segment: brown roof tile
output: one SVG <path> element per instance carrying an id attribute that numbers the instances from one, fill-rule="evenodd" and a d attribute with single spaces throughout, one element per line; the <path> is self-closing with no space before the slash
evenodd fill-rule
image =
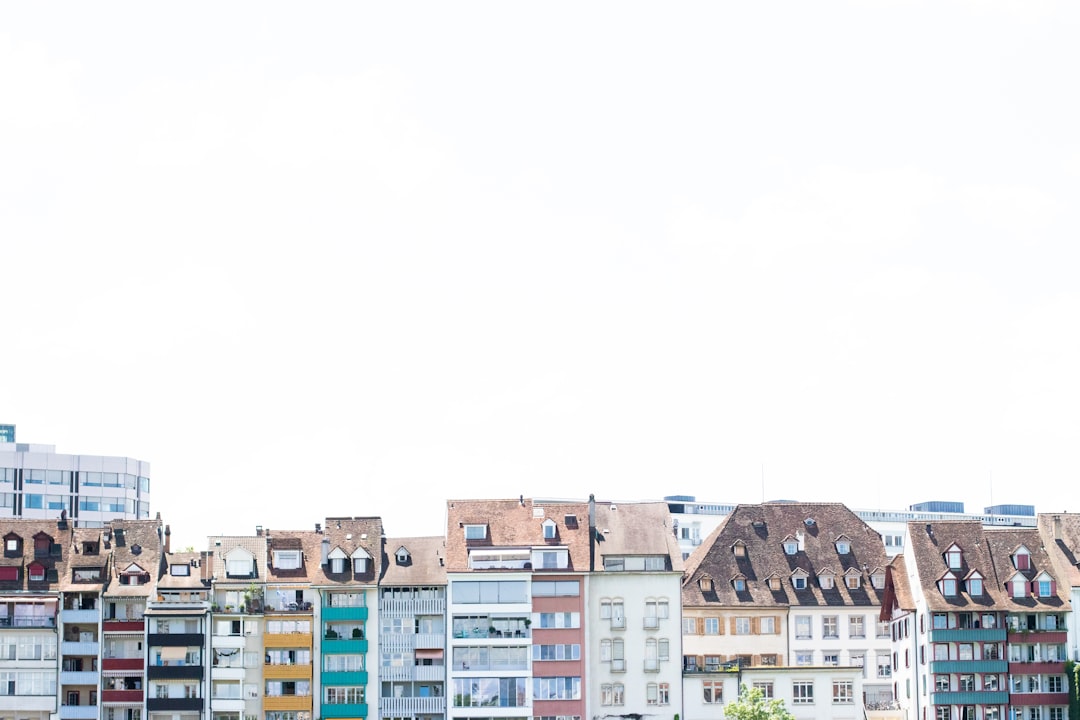
<path id="1" fill-rule="evenodd" d="M 379 584 L 397 586 L 438 586 L 447 584 L 445 561 L 445 541 L 443 537 L 406 537 L 404 538 L 387 538 L 384 546 L 383 575 Z M 405 548 L 409 557 L 407 562 L 399 563 L 396 557 L 399 548 Z"/>
<path id="2" fill-rule="evenodd" d="M 689 606 L 713 605 L 734 606 L 875 606 L 880 604 L 883 592 L 872 587 L 869 574 L 887 564 L 887 557 L 880 536 L 844 505 L 837 503 L 769 503 L 737 506 L 688 560 L 683 583 L 683 604 Z M 806 590 L 796 591 L 791 580 L 793 574 L 801 571 L 808 577 Z M 802 548 L 794 555 L 785 554 L 783 546 L 785 539 L 801 541 Z M 862 578 L 857 589 L 847 588 L 844 578 L 852 570 Z M 835 576 L 835 588 L 821 589 L 817 580 L 822 574 Z M 834 543 L 842 536 L 850 542 L 850 552 L 841 556 Z M 745 591 L 736 591 L 731 582 L 738 574 L 745 578 Z M 766 582 L 769 577 L 781 578 L 780 588 L 772 590 Z M 713 591 L 702 591 L 701 579 L 712 579 Z M 740 541 L 745 547 L 744 557 L 737 556 L 734 549 Z"/>

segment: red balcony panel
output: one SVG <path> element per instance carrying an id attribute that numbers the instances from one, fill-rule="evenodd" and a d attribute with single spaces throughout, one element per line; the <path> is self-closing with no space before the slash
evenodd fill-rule
<path id="1" fill-rule="evenodd" d="M 1030 631 L 1009 631 L 1007 636 L 1009 643 L 1016 644 L 1048 643 L 1053 644 L 1064 644 L 1067 640 L 1067 631 L 1063 630 L 1056 630 L 1052 631 L 1046 630 L 1034 630 Z"/>
<path id="2" fill-rule="evenodd" d="M 1043 674 L 1064 674 L 1064 662 L 1053 661 L 1055 662 L 1026 662 L 1020 663 L 1010 662 L 1008 666 L 1010 674 L 1026 675 Z"/>
<path id="3" fill-rule="evenodd" d="M 1069 705 L 1069 701 L 1068 692 L 1061 693 L 1017 693 L 1009 695 L 1009 704 L 1015 706 Z"/>
<path id="4" fill-rule="evenodd" d="M 142 703 L 144 696 L 143 690 L 103 690 L 101 693 L 101 699 L 103 703 Z"/>
<path id="5" fill-rule="evenodd" d="M 144 658 L 106 658 L 101 661 L 101 666 L 103 671 L 110 670 L 130 670 L 140 672 L 144 669 Z"/>
<path id="6" fill-rule="evenodd" d="M 142 632 L 145 627 L 145 620 L 105 620 L 103 623 L 103 632 L 132 632 L 130 631 Z"/>

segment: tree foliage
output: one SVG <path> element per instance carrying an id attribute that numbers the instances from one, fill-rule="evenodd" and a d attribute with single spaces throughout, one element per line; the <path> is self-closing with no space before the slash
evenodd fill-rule
<path id="1" fill-rule="evenodd" d="M 785 706 L 782 699 L 766 699 L 761 688 L 749 688 L 744 684 L 741 688 L 739 698 L 734 702 L 727 704 L 724 709 L 725 717 L 731 720 L 795 720 L 793 715 Z"/>

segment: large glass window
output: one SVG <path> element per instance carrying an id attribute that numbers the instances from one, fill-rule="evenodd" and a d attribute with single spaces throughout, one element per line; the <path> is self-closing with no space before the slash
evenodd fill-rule
<path id="1" fill-rule="evenodd" d="M 527 581 L 490 581 L 486 582 L 472 581 L 463 581 L 453 583 L 453 599 L 456 604 L 495 604 L 524 603 L 528 602 Z"/>
<path id="2" fill-rule="evenodd" d="M 453 707 L 526 707 L 528 703 L 526 678 L 471 677 L 454 679 Z"/>

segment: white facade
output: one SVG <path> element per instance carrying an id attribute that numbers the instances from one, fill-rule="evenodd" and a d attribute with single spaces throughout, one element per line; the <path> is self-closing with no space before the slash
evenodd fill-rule
<path id="1" fill-rule="evenodd" d="M 63 512 L 79 527 L 101 527 L 106 521 L 114 519 L 146 519 L 150 517 L 150 467 L 148 462 L 123 457 L 59 454 L 52 445 L 0 442 L 0 517 L 33 519 L 56 518 Z"/>
<path id="2" fill-rule="evenodd" d="M 669 572 L 604 571 L 591 574 L 587 596 L 588 620 L 586 627 L 587 659 L 587 707 L 591 717 L 640 713 L 655 718 L 673 718 L 682 708 L 681 637 L 681 574 Z M 616 648 L 621 641 L 622 658 L 616 657 Z"/>

